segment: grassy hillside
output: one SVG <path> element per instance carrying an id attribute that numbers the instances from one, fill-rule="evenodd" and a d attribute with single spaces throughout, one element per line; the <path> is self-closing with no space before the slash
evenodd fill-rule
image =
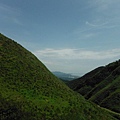
<path id="1" fill-rule="evenodd" d="M 50 72 L 34 55 L 25 49 L 20 45 L 14 41 L 0 34 L 0 120 L 117 120 L 117 117 L 113 117 L 109 112 L 98 107 L 94 104 L 87 101 L 81 96 L 70 89 L 61 81 Z"/>
<path id="2" fill-rule="evenodd" d="M 103 69 L 103 67 L 100 67 L 96 69 L 92 71 L 91 71 L 83 76 L 74 80 L 70 81 L 68 84 L 69 87 L 74 90 L 78 92 L 79 89 L 79 92 L 83 95 L 85 95 L 87 91 L 91 90 L 92 88 L 92 86 L 90 86 L 86 85 L 88 81 L 90 82 L 91 81 L 92 82 L 94 80 L 90 79 L 95 76 L 96 73 Z"/>
<path id="3" fill-rule="evenodd" d="M 88 99 L 104 107 L 112 110 L 118 112 L 120 112 L 120 60 L 117 61 L 112 63 L 111 63 L 103 67 L 100 67 L 94 70 L 80 78 L 76 80 L 71 81 L 69 84 L 70 87 L 74 90 L 85 96 Z"/>

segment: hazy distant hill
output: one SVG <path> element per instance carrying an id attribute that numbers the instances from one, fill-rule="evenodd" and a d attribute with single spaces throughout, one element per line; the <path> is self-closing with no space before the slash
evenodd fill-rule
<path id="1" fill-rule="evenodd" d="M 63 80 L 68 80 L 69 81 L 77 78 L 79 77 L 68 73 L 58 72 L 60 71 L 55 71 L 51 73 L 55 74 L 54 75 Z"/>
<path id="2" fill-rule="evenodd" d="M 74 92 L 70 89 L 61 81 L 50 72 L 34 55 L 25 49 L 20 45 L 12 40 L 0 34 L 0 120 L 103 120 L 117 120 L 117 116 L 114 114 L 112 114 L 107 111 L 102 109 L 96 105 L 87 101 L 80 95 Z"/>
<path id="3" fill-rule="evenodd" d="M 80 78 L 77 79 L 70 82 L 69 83 L 69 87 L 83 95 L 88 99 L 100 105 L 101 106 L 105 107 L 117 112 L 120 112 L 120 60 L 114 62 L 102 67 L 100 67 L 88 73 Z"/>

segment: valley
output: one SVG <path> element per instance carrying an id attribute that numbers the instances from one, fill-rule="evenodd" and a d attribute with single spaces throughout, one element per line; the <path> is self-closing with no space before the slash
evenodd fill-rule
<path id="1" fill-rule="evenodd" d="M 0 119 L 3 120 L 119 120 L 120 118 L 119 114 L 116 114 L 116 112 L 119 112 L 119 87 L 120 89 L 119 82 L 119 66 L 120 62 L 118 61 L 114 63 L 108 65 L 92 72 L 92 77 L 90 72 L 87 76 L 83 76 L 79 81 L 79 77 L 74 81 L 70 81 L 68 86 L 62 81 L 54 75 L 48 69 L 37 57 L 18 43 L 0 33 Z M 112 110 L 116 111 L 115 113 L 100 107 L 96 104 L 100 104 L 100 106 L 106 106 Z M 95 81 L 99 78 L 99 81 Z M 80 82 L 82 78 L 82 83 Z M 114 101 L 116 103 L 113 105 Z M 104 82 L 103 77 L 105 80 Z M 101 97 L 99 96 L 104 95 Z M 104 73 L 104 75 L 101 74 Z"/>

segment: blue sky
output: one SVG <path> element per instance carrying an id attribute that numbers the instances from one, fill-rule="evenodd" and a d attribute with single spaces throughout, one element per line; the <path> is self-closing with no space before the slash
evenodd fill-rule
<path id="1" fill-rule="evenodd" d="M 120 7 L 120 0 L 11 0 L 0 0 L 0 32 L 16 41 L 21 44 L 30 51 L 34 54 L 47 66 L 49 70 L 54 71 L 59 71 L 69 73 L 80 74 L 78 75 L 84 74 L 93 69 L 99 66 L 108 64 L 110 62 L 117 61 L 120 57 L 120 39 L 119 41 L 120 35 L 120 13 L 119 15 Z"/>

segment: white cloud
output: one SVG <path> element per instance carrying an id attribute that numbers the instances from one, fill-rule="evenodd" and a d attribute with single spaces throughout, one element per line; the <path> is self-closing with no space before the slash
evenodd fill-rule
<path id="1" fill-rule="evenodd" d="M 61 60 L 66 59 L 67 61 L 67 59 L 71 60 L 75 59 L 79 59 L 86 60 L 84 59 L 88 60 L 86 59 L 97 60 L 107 59 L 114 58 L 120 56 L 120 49 L 115 49 L 103 51 L 94 51 L 90 50 L 78 49 L 73 49 L 68 48 L 64 49 L 50 49 L 38 50 L 33 53 L 40 58 L 53 59 L 63 59 Z"/>
<path id="2" fill-rule="evenodd" d="M 102 65 L 105 65 L 118 59 L 119 59 L 120 55 L 120 49 L 116 49 L 100 51 L 96 51 L 80 49 L 75 49 L 67 48 L 65 49 L 50 49 L 38 50 L 33 52 L 51 71 L 59 71 L 71 73 L 74 73 L 78 75 L 84 74 L 92 70 L 93 69 Z"/>
<path id="3" fill-rule="evenodd" d="M 119 26 L 120 16 L 119 12 L 120 10 L 120 0 L 90 0 L 92 1 L 88 1 L 88 8 L 91 12 L 92 10 L 91 19 L 93 16 L 93 18 L 90 22 L 88 19 L 88 22 L 87 20 L 85 24 L 91 27 L 98 28 L 104 28 L 106 27 L 109 28 L 107 27 L 111 28 L 108 26 L 115 26 L 115 24 L 117 28 L 116 22 L 117 23 L 118 23 Z"/>
<path id="4" fill-rule="evenodd" d="M 109 22 L 102 23 L 98 23 L 94 24 L 95 23 L 89 23 L 87 20 L 85 24 L 93 27 L 100 27 L 105 25 Z"/>

